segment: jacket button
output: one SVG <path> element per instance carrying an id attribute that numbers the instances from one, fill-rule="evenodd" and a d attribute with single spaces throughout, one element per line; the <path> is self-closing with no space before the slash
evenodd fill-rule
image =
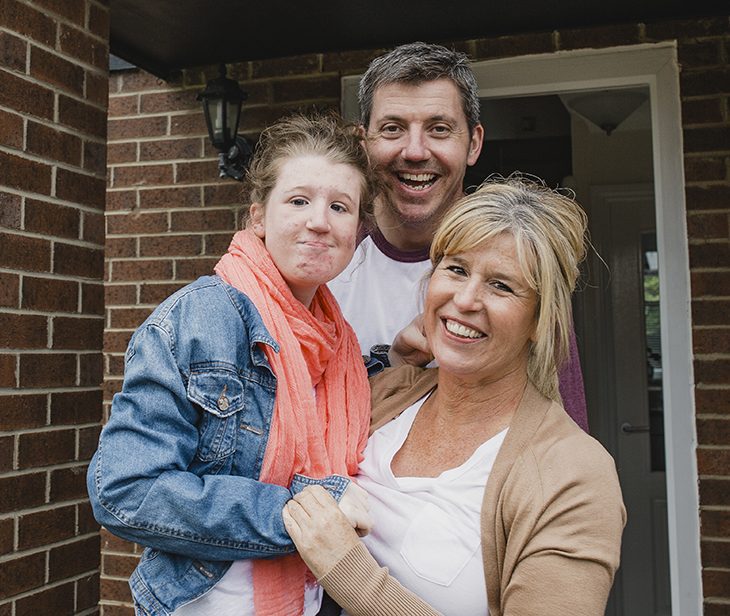
<path id="1" fill-rule="evenodd" d="M 226 411 L 229 407 L 230 406 L 228 398 L 224 395 L 223 394 L 218 398 L 217 403 L 217 407 L 222 411 Z"/>

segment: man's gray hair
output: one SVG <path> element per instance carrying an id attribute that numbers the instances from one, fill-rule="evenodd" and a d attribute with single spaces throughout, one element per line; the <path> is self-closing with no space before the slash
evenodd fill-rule
<path id="1" fill-rule="evenodd" d="M 469 63 L 468 55 L 438 45 L 421 42 L 415 42 L 398 46 L 390 52 L 373 60 L 360 82 L 358 96 L 360 106 L 361 122 L 367 128 L 369 124 L 375 91 L 382 86 L 394 83 L 405 83 L 415 85 L 447 77 L 458 87 L 461 97 L 463 109 L 470 132 L 480 121 L 480 107 L 476 79 Z"/>

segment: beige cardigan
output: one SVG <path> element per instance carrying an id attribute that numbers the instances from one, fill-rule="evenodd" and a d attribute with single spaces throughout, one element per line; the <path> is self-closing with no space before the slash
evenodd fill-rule
<path id="1" fill-rule="evenodd" d="M 601 616 L 619 563 L 621 535 L 626 518 L 613 459 L 598 442 L 580 429 L 559 405 L 542 396 L 532 385 L 528 385 L 487 481 L 481 512 L 482 550 L 490 616 Z M 352 616 L 434 615 L 439 613 L 412 594 L 380 567 L 360 542 L 320 580 L 325 589 Z M 371 380 L 373 408 L 371 434 L 437 385 L 437 370 L 404 367 L 388 370 Z"/>

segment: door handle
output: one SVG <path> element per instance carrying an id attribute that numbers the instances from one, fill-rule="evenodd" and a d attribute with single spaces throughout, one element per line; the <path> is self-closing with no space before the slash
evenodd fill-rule
<path id="1" fill-rule="evenodd" d="M 635 426 L 628 422 L 624 422 L 621 426 L 621 431 L 626 434 L 639 433 L 644 433 L 650 431 L 650 426 L 646 425 L 640 426 Z"/>

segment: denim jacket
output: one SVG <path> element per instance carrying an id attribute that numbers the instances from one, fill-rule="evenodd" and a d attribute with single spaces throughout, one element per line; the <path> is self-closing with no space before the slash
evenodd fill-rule
<path id="1" fill-rule="evenodd" d="M 125 377 L 122 391 L 114 397 L 110 419 L 103 430 L 86 479 L 95 519 L 114 534 L 147 547 L 129 581 L 139 614 L 166 615 L 210 590 L 227 570 L 233 560 L 282 556 L 295 550 L 283 524 L 281 511 L 287 501 L 309 483 L 321 483 L 338 501 L 350 481 L 346 477 L 332 476 L 317 480 L 297 475 L 289 488 L 258 482 L 268 438 L 277 384 L 261 345 L 267 345 L 278 352 L 278 344 L 270 335 L 250 299 L 216 277 L 204 277 L 182 289 L 163 302 L 132 336 L 125 358 Z"/>

